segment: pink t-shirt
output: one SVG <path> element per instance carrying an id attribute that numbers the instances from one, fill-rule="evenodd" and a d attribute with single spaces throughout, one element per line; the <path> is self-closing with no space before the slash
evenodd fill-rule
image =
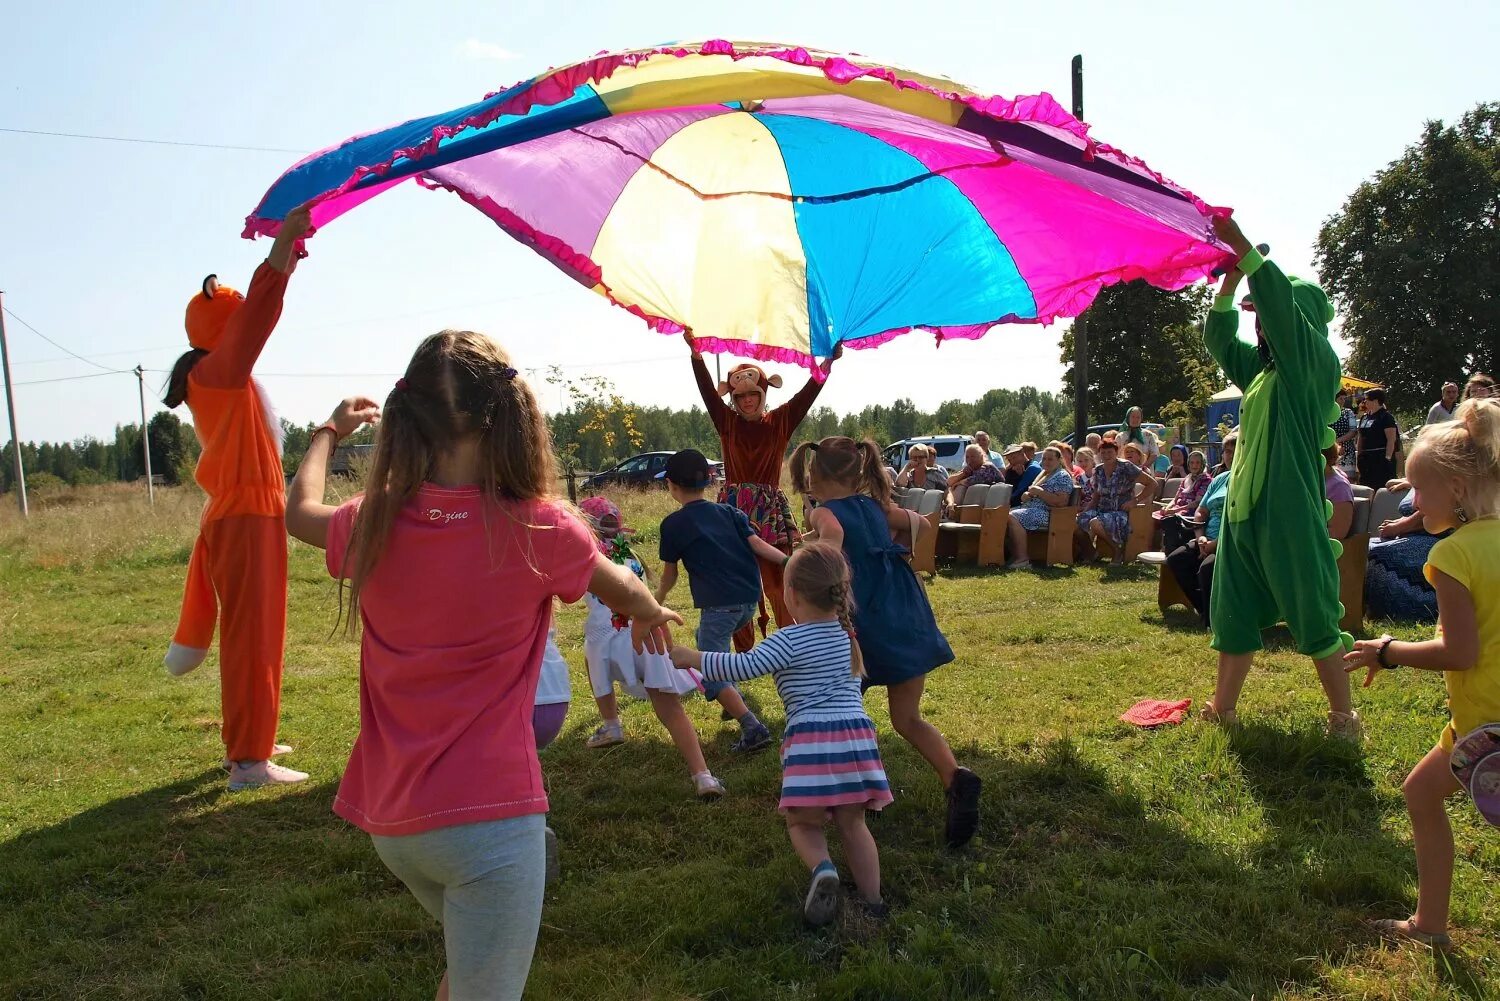
<path id="1" fill-rule="evenodd" d="M 1352 486 L 1347 478 L 1341 470 L 1335 468 L 1325 476 L 1325 494 L 1328 500 L 1333 503 L 1346 503 L 1351 502 L 1355 499 Z"/>
<path id="2" fill-rule="evenodd" d="M 382 554 L 361 593 L 360 728 L 334 804 L 334 812 L 372 835 L 407 835 L 442 827 L 547 812 L 548 808 L 530 720 L 555 596 L 569 603 L 581 600 L 589 585 L 597 551 L 590 529 L 556 503 L 483 501 L 477 488 L 444 488 L 427 484 L 398 516 Z M 326 560 L 330 574 L 339 579 L 360 497 L 338 507 L 329 528 Z"/>

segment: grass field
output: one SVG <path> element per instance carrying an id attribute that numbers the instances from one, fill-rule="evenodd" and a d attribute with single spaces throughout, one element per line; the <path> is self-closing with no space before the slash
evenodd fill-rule
<path id="1" fill-rule="evenodd" d="M 995 998 L 1486 998 L 1500 980 L 1500 839 L 1463 800 L 1450 805 L 1458 842 L 1455 957 L 1379 944 L 1362 924 L 1368 916 L 1405 916 L 1414 902 L 1414 865 L 1399 783 L 1445 721 L 1441 678 L 1401 671 L 1358 697 L 1370 735 L 1362 753 L 1321 739 L 1322 700 L 1310 667 L 1277 638 L 1251 678 L 1236 732 L 1194 725 L 1140 733 L 1115 718 L 1139 697 L 1206 697 L 1213 658 L 1190 617 L 1157 613 L 1154 575 L 1129 569 L 1006 573 L 952 569 L 930 581 L 931 600 L 959 659 L 931 677 L 927 711 L 986 783 L 981 836 L 961 854 L 941 849 L 942 795 L 929 769 L 890 729 L 881 696 L 869 697 L 897 801 L 873 822 L 893 913 L 887 925 L 805 930 L 796 907 L 805 879 L 774 810 L 779 774 L 775 754 L 731 758 L 732 730 L 698 700 L 689 707 L 730 795 L 712 806 L 692 800 L 685 770 L 644 704 L 626 707 L 627 744 L 591 753 L 581 741 L 597 722 L 581 665 L 581 612 L 565 608 L 558 632 L 574 668 L 575 701 L 564 735 L 544 756 L 565 878 L 549 891 L 528 997 L 568 999 Z M 215 662 L 180 680 L 161 671 L 201 498 L 188 490 L 160 490 L 154 514 L 133 493 L 105 488 L 41 506 L 25 525 L 6 507 L 0 525 L 0 998 L 429 998 L 443 965 L 440 931 L 377 859 L 366 836 L 331 815 L 330 802 L 357 727 L 357 646 L 331 635 L 337 598 L 316 551 L 294 543 L 282 737 L 298 748 L 287 762 L 314 775 L 303 787 L 227 795 L 221 771 Z M 627 501 L 649 553 L 665 497 Z M 769 682 L 747 689 L 776 730 L 783 719 Z"/>

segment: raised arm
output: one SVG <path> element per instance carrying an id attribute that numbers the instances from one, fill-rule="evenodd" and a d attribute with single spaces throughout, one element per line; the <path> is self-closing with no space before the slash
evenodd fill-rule
<path id="1" fill-rule="evenodd" d="M 801 389 L 786 403 L 772 412 L 788 435 L 799 425 L 809 412 L 822 389 L 831 370 L 833 363 L 842 356 L 842 345 L 838 345 L 831 356 L 821 364 L 821 379 L 817 376 L 810 377 Z"/>
<path id="2" fill-rule="evenodd" d="M 266 260 L 256 270 L 243 302 L 229 320 L 218 345 L 194 368 L 193 377 L 199 384 L 211 388 L 235 388 L 247 383 L 257 360 L 280 317 L 287 282 L 296 265 L 296 245 L 311 229 L 310 210 L 301 206 L 286 216 Z"/>
<path id="3" fill-rule="evenodd" d="M 1273 262 L 1266 260 L 1244 235 L 1232 218 L 1215 218 L 1214 223 L 1215 232 L 1238 256 L 1237 270 L 1247 276 L 1261 336 L 1269 346 L 1273 357 L 1286 366 L 1312 377 L 1316 376 L 1315 362 L 1335 358 L 1326 337 L 1313 334 L 1314 326 L 1321 327 L 1327 322 L 1325 317 L 1303 317 L 1294 296 L 1291 282 Z"/>
<path id="4" fill-rule="evenodd" d="M 1245 391 L 1262 368 L 1262 362 L 1255 347 L 1242 341 L 1238 336 L 1239 320 L 1234 300 L 1241 274 L 1236 268 L 1226 273 L 1205 322 L 1203 337 L 1207 349 L 1232 383 Z"/>
<path id="5" fill-rule="evenodd" d="M 716 429 L 722 431 L 722 422 L 728 414 L 728 409 L 719 395 L 716 387 L 708 372 L 701 353 L 697 348 L 690 332 L 684 332 L 684 339 L 691 348 L 691 363 L 694 376 L 702 400 L 711 422 Z"/>
<path id="6" fill-rule="evenodd" d="M 364 424 L 379 421 L 380 411 L 375 401 L 362 397 L 351 397 L 341 402 L 327 422 L 315 429 L 288 493 L 285 520 L 287 531 L 292 537 L 321 549 L 326 549 L 328 528 L 337 508 L 324 503 L 327 465 L 337 443 Z"/>

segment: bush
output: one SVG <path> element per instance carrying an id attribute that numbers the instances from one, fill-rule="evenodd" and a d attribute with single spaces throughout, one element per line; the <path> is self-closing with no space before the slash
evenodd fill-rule
<path id="1" fill-rule="evenodd" d="M 74 487 L 103 485 L 109 482 L 101 473 L 94 469 L 86 467 L 80 467 L 75 471 L 71 482 Z"/>
<path id="2" fill-rule="evenodd" d="M 37 495 L 58 494 L 67 490 L 69 485 L 66 481 L 55 475 L 43 471 L 26 476 L 26 483 L 27 493 Z"/>

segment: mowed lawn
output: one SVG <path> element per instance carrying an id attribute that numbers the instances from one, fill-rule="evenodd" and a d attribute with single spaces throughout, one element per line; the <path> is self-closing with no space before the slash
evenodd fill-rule
<path id="1" fill-rule="evenodd" d="M 897 801 L 872 821 L 892 913 L 884 927 L 847 920 L 826 930 L 805 929 L 798 908 L 805 879 L 775 811 L 779 774 L 775 752 L 732 758 L 733 730 L 699 700 L 689 707 L 729 796 L 711 806 L 692 800 L 686 771 L 645 704 L 626 707 L 627 744 L 599 753 L 581 745 L 597 721 L 581 659 L 581 611 L 562 610 L 558 636 L 573 666 L 575 699 L 564 735 L 543 756 L 565 875 L 549 892 L 528 997 L 568 999 L 703 998 L 1484 998 L 1500 981 L 1500 838 L 1463 799 L 1451 803 L 1458 847 L 1454 915 L 1458 952 L 1450 959 L 1378 943 L 1363 919 L 1410 913 L 1416 876 L 1399 782 L 1445 721 L 1441 678 L 1402 670 L 1357 696 L 1370 736 L 1361 752 L 1322 739 L 1322 699 L 1310 666 L 1276 636 L 1248 685 L 1238 731 L 1195 724 L 1142 733 L 1116 719 L 1137 698 L 1207 696 L 1214 658 L 1190 616 L 1157 612 L 1154 574 L 1131 568 L 1013 573 L 947 568 L 930 581 L 930 597 L 959 660 L 931 676 L 926 710 L 985 783 L 981 836 L 959 854 L 941 848 L 942 794 L 929 768 L 891 731 L 882 695 L 868 697 Z M 441 932 L 377 859 L 366 836 L 333 816 L 329 807 L 357 725 L 357 645 L 333 634 L 339 599 L 316 551 L 294 544 L 281 738 L 297 746 L 287 762 L 313 774 L 304 787 L 228 795 L 219 763 L 217 661 L 180 680 L 161 671 L 201 498 L 186 490 L 161 491 L 155 513 L 125 491 L 100 490 L 41 507 L 25 525 L 7 508 L 0 529 L 0 998 L 429 998 L 442 968 Z M 665 498 L 628 498 L 626 510 L 650 556 Z M 765 679 L 746 693 L 778 732 L 784 718 Z"/>

